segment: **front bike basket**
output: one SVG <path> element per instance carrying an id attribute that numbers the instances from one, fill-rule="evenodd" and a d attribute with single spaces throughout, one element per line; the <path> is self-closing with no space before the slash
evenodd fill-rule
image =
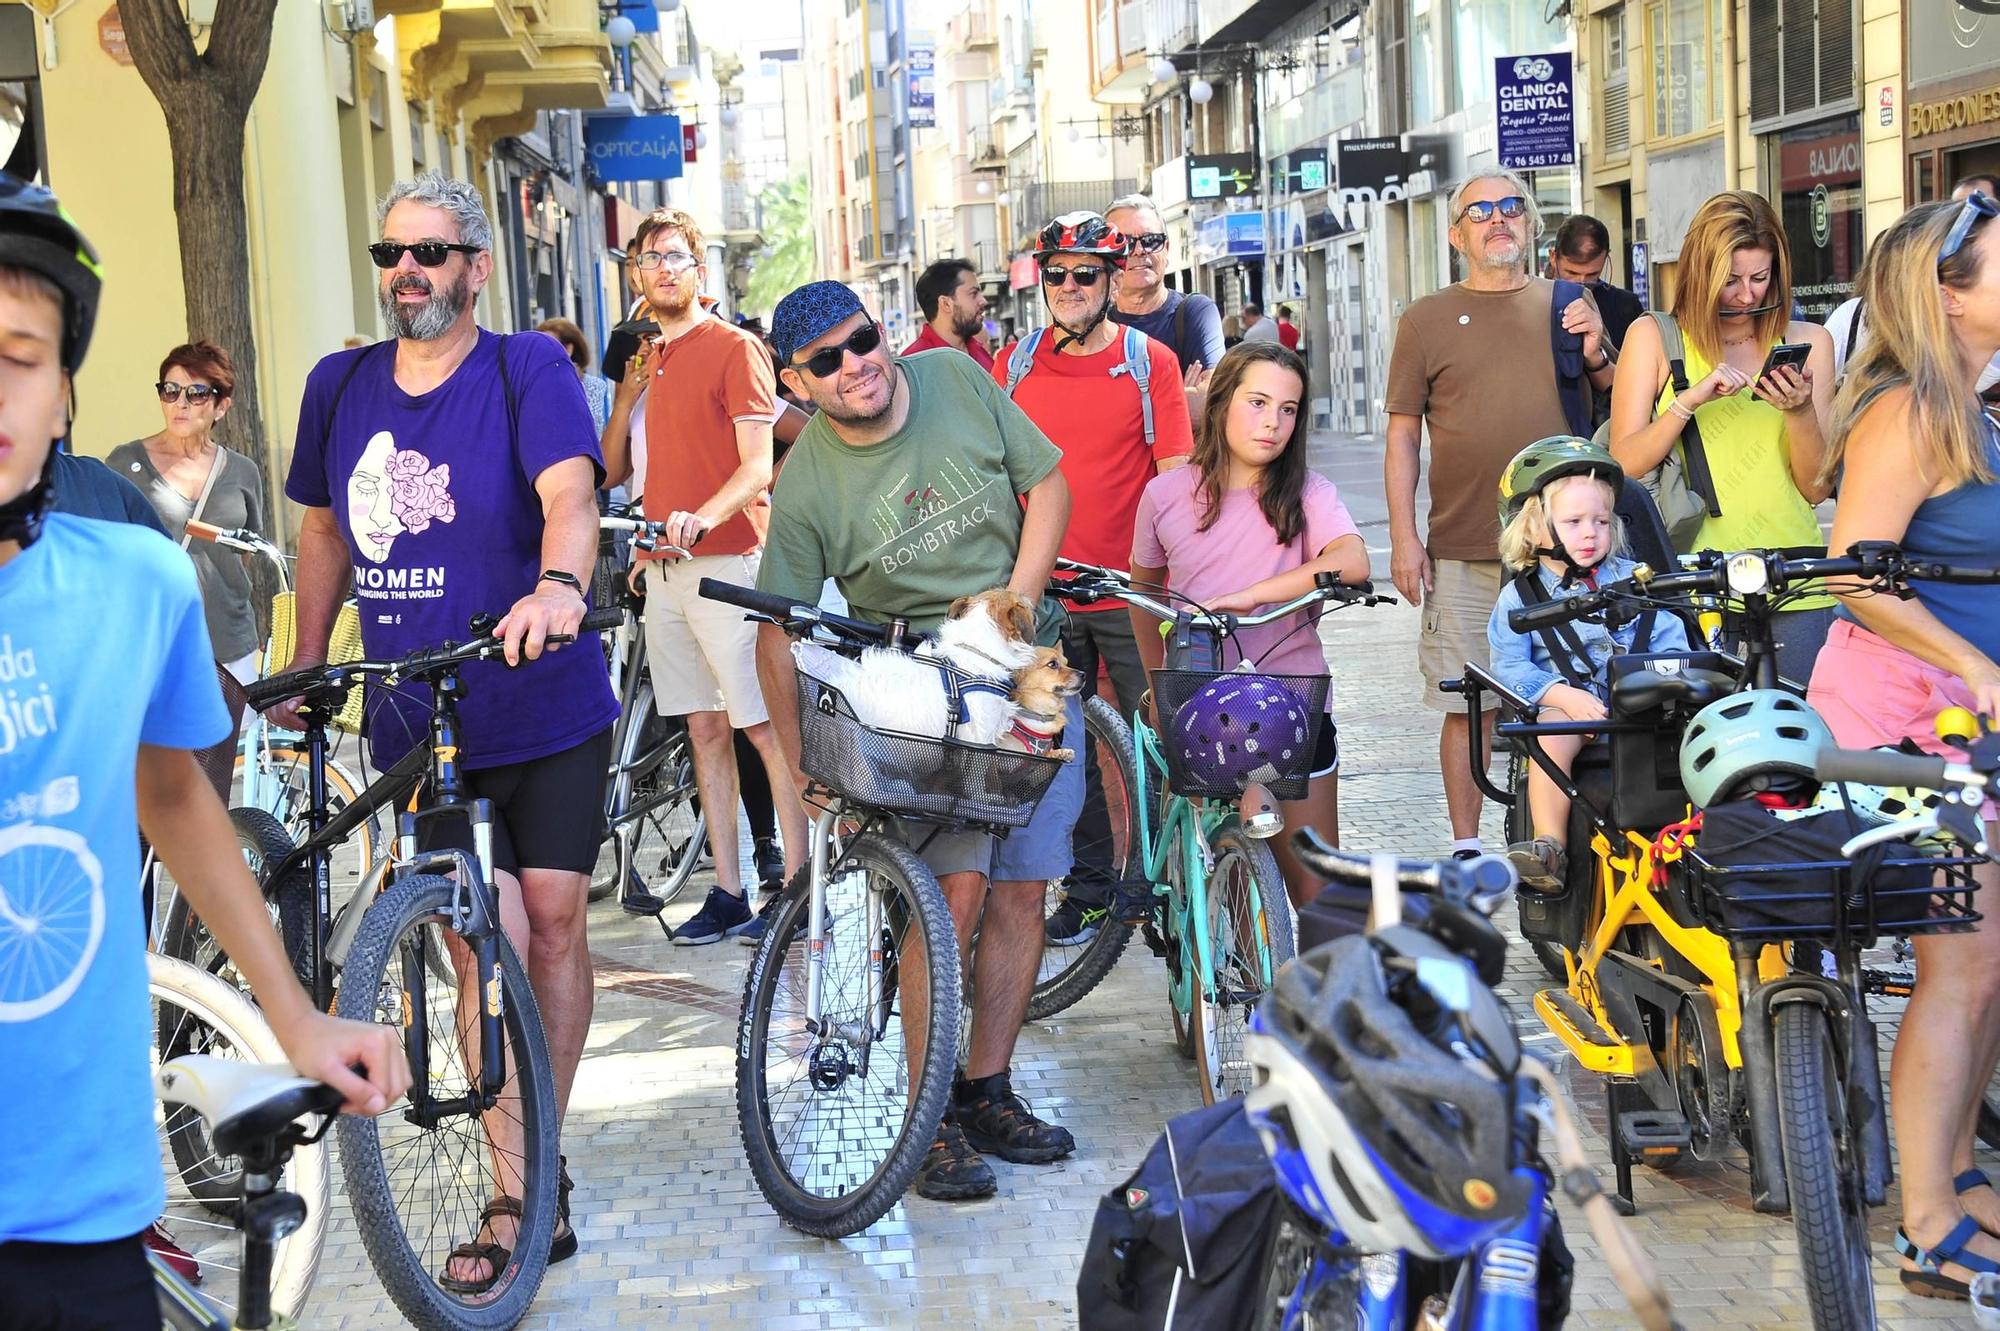
<path id="1" fill-rule="evenodd" d="M 261 675 L 266 678 L 282 673 L 289 668 L 296 651 L 296 627 L 293 592 L 286 591 L 273 596 L 271 611 L 271 632 L 266 659 Z M 327 659 L 328 664 L 339 664 L 363 658 L 358 603 L 350 598 L 339 609 L 329 637 Z M 349 733 L 360 734 L 363 717 L 363 688 L 357 685 L 350 691 L 344 704 L 331 723 L 334 728 Z"/>
<path id="2" fill-rule="evenodd" d="M 802 767 L 806 775 L 840 795 L 849 804 L 879 810 L 917 821 L 953 827 L 978 827 L 1001 830 L 1024 826 L 1063 764 L 1054 758 L 872 728 L 861 723 L 839 690 L 803 672 L 797 671 Z"/>
<path id="3" fill-rule="evenodd" d="M 1264 785 L 1276 800 L 1303 799 L 1307 790 L 1330 685 L 1329 676 L 1274 675 L 1261 672 L 1224 672 L 1157 670 L 1151 678 L 1168 770 L 1168 786 L 1174 794 L 1198 798 L 1236 799 L 1248 780 Z M 1177 721 L 1186 709 L 1191 718 L 1198 713 L 1212 733 L 1200 749 L 1182 739 Z M 1240 694 L 1231 685 L 1247 686 Z"/>

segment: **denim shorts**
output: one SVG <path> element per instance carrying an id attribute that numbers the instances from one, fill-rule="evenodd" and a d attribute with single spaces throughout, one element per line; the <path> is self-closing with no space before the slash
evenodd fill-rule
<path id="1" fill-rule="evenodd" d="M 1081 756 L 1086 739 L 1081 698 L 1071 698 L 1061 745 L 1078 755 L 1055 776 L 1027 825 L 1014 830 L 1004 839 L 974 830 L 946 831 L 925 824 L 903 821 L 894 827 L 938 878 L 957 872 L 980 872 L 997 882 L 1040 882 L 1066 875 L 1072 866 L 1072 833 L 1084 799 L 1084 766 Z"/>

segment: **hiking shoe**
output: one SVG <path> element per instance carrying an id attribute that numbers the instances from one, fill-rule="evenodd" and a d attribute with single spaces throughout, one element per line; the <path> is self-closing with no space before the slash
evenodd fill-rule
<path id="1" fill-rule="evenodd" d="M 783 898 L 780 892 L 766 892 L 762 903 L 755 916 L 745 925 L 734 932 L 739 942 L 746 946 L 754 947 L 762 942 Z"/>
<path id="2" fill-rule="evenodd" d="M 1076 1149 L 1072 1134 L 1065 1129 L 1035 1117 L 1003 1073 L 996 1093 L 959 1101 L 953 1113 L 968 1142 L 978 1150 L 1017 1164 L 1046 1164 L 1068 1156 Z"/>
<path id="3" fill-rule="evenodd" d="M 746 902 L 741 898 L 732 896 L 719 887 L 712 887 L 700 910 L 685 923 L 674 931 L 673 942 L 677 945 L 699 946 L 714 943 L 725 937 L 740 934 L 754 925 L 754 920 Z"/>
<path id="4" fill-rule="evenodd" d="M 780 892 L 785 886 L 783 853 L 775 839 L 759 837 L 753 841 L 753 861 L 761 889 L 766 892 Z"/>
<path id="5" fill-rule="evenodd" d="M 990 1167 L 971 1146 L 961 1128 L 948 1118 L 940 1126 L 938 1135 L 920 1167 L 914 1187 L 918 1195 L 927 1199 L 945 1201 L 968 1200 L 990 1196 L 997 1191 L 997 1181 Z"/>
<path id="6" fill-rule="evenodd" d="M 156 1221 L 141 1233 L 140 1237 L 144 1247 L 161 1258 L 170 1269 L 190 1284 L 201 1284 L 202 1272 L 197 1260 L 168 1234 L 163 1221 Z"/>
<path id="7" fill-rule="evenodd" d="M 1102 904 L 1084 902 L 1074 895 L 1066 895 L 1063 901 L 1045 920 L 1045 937 L 1049 944 L 1059 946 L 1077 946 L 1088 942 L 1095 938 L 1105 918 L 1105 909 Z"/>
<path id="8" fill-rule="evenodd" d="M 1532 840 L 1511 845 L 1507 853 L 1517 872 L 1523 885 L 1542 892 L 1559 892 L 1563 884 L 1567 863 L 1566 849 L 1555 838 L 1539 837 Z"/>

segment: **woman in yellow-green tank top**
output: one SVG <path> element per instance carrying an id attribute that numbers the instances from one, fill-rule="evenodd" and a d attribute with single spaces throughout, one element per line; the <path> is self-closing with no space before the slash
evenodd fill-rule
<path id="1" fill-rule="evenodd" d="M 1816 324 L 1792 321 L 1789 256 L 1782 224 L 1767 200 L 1749 192 L 1731 191 L 1708 199 L 1690 223 L 1678 260 L 1679 283 L 1670 309 L 1681 332 L 1688 388 L 1676 395 L 1659 328 L 1651 318 L 1634 322 L 1620 351 L 1611 412 L 1611 450 L 1630 477 L 1641 477 L 1661 464 L 1692 420 L 1697 425 L 1721 514 L 1708 517 L 1686 550 L 1818 547 L 1825 543 L 1814 508 L 1829 492 L 1819 478 L 1834 387 L 1831 338 Z M 1779 669 L 1788 678 L 1804 684 L 1832 622 L 1833 600 L 1823 596 L 1797 602 L 1778 616 Z M 1810 346 L 1806 367 L 1761 373 L 1769 349 L 1786 341 Z"/>

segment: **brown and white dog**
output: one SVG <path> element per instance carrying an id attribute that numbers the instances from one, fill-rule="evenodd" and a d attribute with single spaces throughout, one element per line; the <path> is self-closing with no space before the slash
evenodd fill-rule
<path id="1" fill-rule="evenodd" d="M 1010 728 L 997 740 L 998 748 L 1046 756 L 1065 763 L 1076 757 L 1073 750 L 1057 747 L 1065 726 L 1067 700 L 1081 693 L 1085 682 L 1082 672 L 1069 666 L 1060 647 L 1036 647 L 1033 662 L 1017 671 L 1013 678 L 1013 700 L 1017 709 Z"/>

